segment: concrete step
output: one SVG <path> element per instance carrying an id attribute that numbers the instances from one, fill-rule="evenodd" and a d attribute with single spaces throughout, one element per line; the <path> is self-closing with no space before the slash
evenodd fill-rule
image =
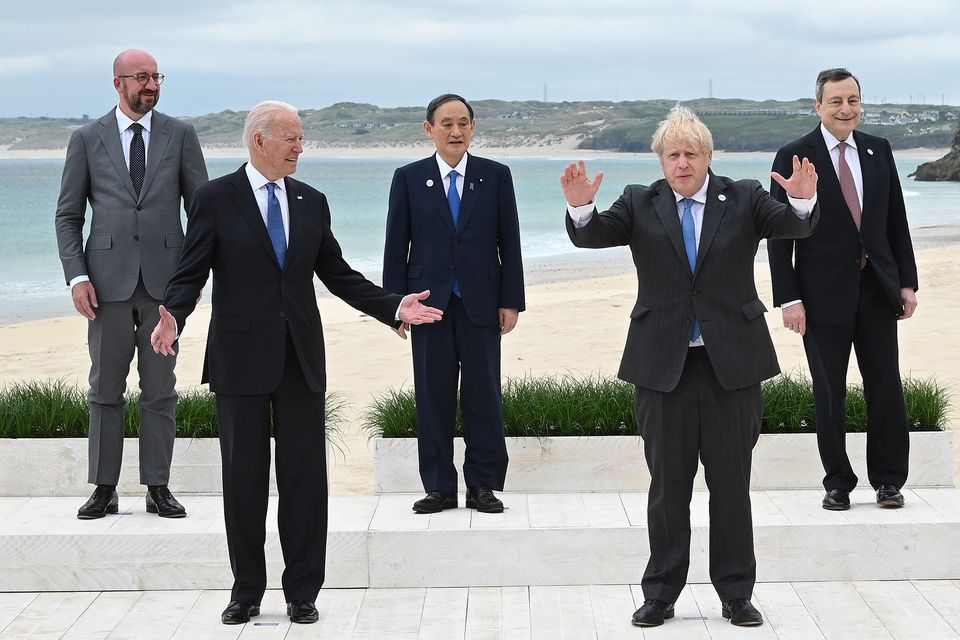
<path id="1" fill-rule="evenodd" d="M 415 515 L 410 508 L 419 493 L 331 498 L 326 586 L 377 588 L 613 584 L 637 583 L 647 560 L 646 493 L 631 493 L 501 494 L 508 509 L 502 514 L 481 514 L 462 508 L 433 515 Z M 223 531 L 221 498 L 217 496 L 184 497 L 189 518 L 169 521 L 145 513 L 142 495 L 121 496 L 121 515 L 79 522 L 74 515 L 82 500 L 71 498 L 0 498 L 0 591 L 76 591 L 192 589 L 226 589 L 232 584 Z M 827 512 L 820 508 L 820 490 L 756 491 L 752 493 L 759 580 L 764 582 L 932 579 L 950 579 L 960 575 L 960 556 L 955 549 L 960 536 L 960 490 L 953 488 L 905 489 L 905 509 L 879 509 L 869 488 L 852 493 L 853 508 L 846 512 Z M 692 531 L 690 583 L 708 583 L 708 492 L 696 490 L 691 508 Z M 276 530 L 275 498 L 267 518 L 269 586 L 278 588 L 282 562 Z"/>

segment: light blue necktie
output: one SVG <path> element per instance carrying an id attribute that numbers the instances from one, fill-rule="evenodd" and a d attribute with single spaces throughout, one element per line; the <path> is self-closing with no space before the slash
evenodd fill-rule
<path id="1" fill-rule="evenodd" d="M 267 225 L 268 233 L 279 263 L 282 269 L 285 263 L 285 256 L 287 247 L 280 205 L 279 201 L 275 193 L 276 184 L 269 181 L 266 185 L 268 193 L 267 202 Z"/>
<path id="2" fill-rule="evenodd" d="M 692 210 L 694 200 L 690 198 L 683 198 L 683 204 L 682 229 L 685 248 L 691 272 L 695 271 L 697 252 L 696 234 L 694 218 Z M 691 341 L 697 340 L 700 335 L 700 326 L 699 319 L 695 317 L 693 323 L 691 334 Z"/>
<path id="3" fill-rule="evenodd" d="M 452 216 L 454 231 L 457 233 L 458 219 L 461 202 L 459 193 L 457 189 L 457 172 L 454 170 L 449 173 L 450 184 L 447 195 L 448 201 Z M 458 297 L 463 297 L 458 279 L 455 276 L 452 288 L 452 292 Z"/>

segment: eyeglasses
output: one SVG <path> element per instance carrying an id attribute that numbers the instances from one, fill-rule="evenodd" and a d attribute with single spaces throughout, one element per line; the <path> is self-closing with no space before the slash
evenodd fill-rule
<path id="1" fill-rule="evenodd" d="M 151 78 L 158 86 L 164 82 L 164 75 L 160 73 L 149 74 L 145 73 L 136 73 L 138 74 L 118 75 L 117 78 L 134 78 L 140 85 L 145 86 Z"/>

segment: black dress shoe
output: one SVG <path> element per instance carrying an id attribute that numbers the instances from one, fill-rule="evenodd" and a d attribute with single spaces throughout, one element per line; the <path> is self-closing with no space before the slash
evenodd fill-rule
<path id="1" fill-rule="evenodd" d="M 822 502 L 822 507 L 827 510 L 846 510 L 850 509 L 849 491 L 838 489 L 833 489 L 828 491 Z"/>
<path id="2" fill-rule="evenodd" d="M 236 624 L 241 624 L 249 622 L 252 617 L 257 617 L 260 613 L 260 604 L 244 603 L 237 601 L 231 601 L 221 615 L 221 620 L 223 624 L 231 625 Z"/>
<path id="3" fill-rule="evenodd" d="M 446 509 L 454 509 L 458 506 L 456 494 L 448 494 L 438 491 L 431 491 L 423 498 L 415 502 L 412 509 L 417 513 L 425 514 L 436 513 Z"/>
<path id="4" fill-rule="evenodd" d="M 293 601 L 287 603 L 287 613 L 292 623 L 303 624 L 311 624 L 319 621 L 319 614 L 313 602 L 303 601 Z"/>
<path id="5" fill-rule="evenodd" d="M 102 485 L 98 485 L 91 496 L 82 506 L 78 511 L 77 515 L 78 519 L 97 519 L 105 517 L 105 515 L 118 513 L 118 495 L 114 486 Z"/>
<path id="6" fill-rule="evenodd" d="M 173 496 L 166 485 L 161 485 L 157 486 L 149 486 L 146 498 L 146 511 L 149 513 L 155 513 L 164 518 L 181 518 L 187 515 L 185 509 Z"/>
<path id="7" fill-rule="evenodd" d="M 876 492 L 878 504 L 883 507 L 889 507 L 896 508 L 904 506 L 904 497 L 900 491 L 893 485 L 884 484 L 879 486 Z"/>
<path id="8" fill-rule="evenodd" d="M 762 615 L 752 604 L 749 599 L 741 598 L 722 603 L 722 616 L 730 620 L 733 625 L 740 626 L 755 626 L 762 625 L 763 621 Z"/>
<path id="9" fill-rule="evenodd" d="M 484 485 L 478 485 L 478 486 L 467 489 L 465 506 L 483 513 L 502 513 L 504 510 L 503 502 L 496 498 L 491 488 Z"/>
<path id="10" fill-rule="evenodd" d="M 666 619 L 673 618 L 675 613 L 673 604 L 654 599 L 646 599 L 644 603 L 632 616 L 632 624 L 635 626 L 650 627 L 662 625 Z"/>

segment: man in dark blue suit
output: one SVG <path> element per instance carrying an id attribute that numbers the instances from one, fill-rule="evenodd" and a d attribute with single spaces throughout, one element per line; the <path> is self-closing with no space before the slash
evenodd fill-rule
<path id="1" fill-rule="evenodd" d="M 413 504 L 416 513 L 434 513 L 457 506 L 458 473 L 452 458 L 458 383 L 466 449 L 463 471 L 467 491 L 466 506 L 482 512 L 502 512 L 503 504 L 492 492 L 503 489 L 508 459 L 505 442 L 501 392 L 500 339 L 513 329 L 525 306 L 518 216 L 511 173 L 505 165 L 467 154 L 476 124 L 472 107 L 459 95 L 443 94 L 429 103 L 423 128 L 436 145 L 437 154 L 397 169 L 390 192 L 383 269 L 383 287 L 400 295 L 429 288 L 432 293 L 425 304 L 445 310 L 443 320 L 430 327 L 418 325 L 411 330 L 414 370 L 420 475 L 427 495 Z M 395 330 L 404 339 L 409 326 L 405 324 Z"/>

